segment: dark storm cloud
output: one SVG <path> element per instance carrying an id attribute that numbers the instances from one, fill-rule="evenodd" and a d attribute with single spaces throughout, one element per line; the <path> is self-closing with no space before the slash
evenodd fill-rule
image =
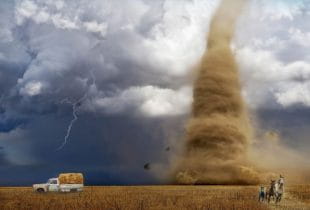
<path id="1" fill-rule="evenodd" d="M 0 170 L 4 168 L 5 168 L 10 165 L 10 164 L 5 155 L 5 148 L 1 146 L 0 147 Z"/>
<path id="2" fill-rule="evenodd" d="M 181 78 L 186 75 L 176 67 L 167 69 L 162 59 L 169 61 L 173 58 L 169 56 L 165 59 L 163 55 L 155 54 L 150 50 L 155 47 L 158 41 L 173 41 L 161 33 L 166 29 L 164 16 L 169 5 L 163 1 L 155 3 L 144 1 L 137 1 L 135 7 L 128 3 L 128 8 L 124 10 L 124 2 L 118 1 L 111 3 L 95 1 L 91 3 L 99 8 L 83 6 L 84 1 L 71 1 L 61 2 L 21 0 L 10 6 L 14 13 L 13 20 L 14 30 L 7 27 L 13 40 L 21 42 L 27 56 L 31 58 L 22 66 L 22 70 L 12 79 L 11 86 L 3 92 L 10 92 L 10 97 L 2 100 L 9 101 L 14 101 L 14 110 L 21 110 L 21 112 L 34 112 L 41 110 L 38 114 L 55 111 L 50 108 L 51 104 L 58 104 L 64 99 L 76 101 L 87 93 L 88 104 L 95 103 L 90 109 L 97 109 L 96 101 L 106 97 L 113 98 L 129 88 L 136 88 L 137 95 L 143 95 L 142 91 L 148 86 L 152 86 L 155 93 L 150 95 L 159 94 L 157 98 L 161 97 L 162 92 L 170 94 L 174 92 L 178 93 L 184 85 Z M 188 111 L 182 107 L 173 107 L 181 113 Z M 189 104 L 190 93 L 184 97 L 185 103 Z M 180 14 L 173 18 L 178 21 Z M 170 50 L 175 50 L 180 46 L 175 46 Z M 143 60 L 140 55 L 146 55 Z M 26 110 L 27 104 L 32 104 Z M 15 104 L 22 104 L 18 108 Z M 148 96 L 142 100 L 147 101 Z M 22 64 L 21 59 L 17 63 Z M 188 61 L 177 61 L 183 63 Z M 6 108 L 11 107 L 9 103 Z M 180 79 L 172 79 L 176 77 Z"/>
<path id="3" fill-rule="evenodd" d="M 131 184 L 154 183 L 155 178 L 153 174 L 144 170 L 143 167 L 146 161 L 154 163 L 166 162 L 170 154 L 165 151 L 168 142 L 166 137 L 171 135 L 164 128 L 168 122 L 164 119 L 144 120 L 135 120 L 128 116 L 111 116 L 99 117 L 94 115 L 82 114 L 79 120 L 74 126 L 69 140 L 66 146 L 60 151 L 56 150 L 62 142 L 65 131 L 66 125 L 70 119 L 70 115 L 66 116 L 61 115 L 57 116 L 51 114 L 37 118 L 16 132 L 9 135 L 2 134 L 1 139 L 1 143 L 5 148 L 4 152 L 11 149 L 15 151 L 14 153 L 6 153 L 6 159 L 11 162 L 0 169 L 0 171 L 9 170 L 13 173 L 20 172 L 20 174 L 32 174 L 33 177 L 28 180 L 23 176 L 14 175 L 14 179 L 20 183 L 25 179 L 27 180 L 24 184 L 30 184 L 37 179 L 38 180 L 44 181 L 51 176 L 55 176 L 61 172 L 80 171 L 84 173 L 88 184 L 118 184 L 133 183 Z M 168 128 L 174 130 L 178 129 L 180 118 L 175 118 L 169 120 L 172 125 Z M 12 183 L 12 181 L 6 183 L 1 179 L 1 185 Z M 35 159 L 28 157 L 30 153 Z M 2 174 L 10 173 L 7 171 Z"/>

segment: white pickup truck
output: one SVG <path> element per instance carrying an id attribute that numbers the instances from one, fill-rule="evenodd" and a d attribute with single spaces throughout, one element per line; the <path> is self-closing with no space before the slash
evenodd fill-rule
<path id="1" fill-rule="evenodd" d="M 81 174 L 74 174 L 70 173 L 72 174 L 60 174 L 58 178 L 51 178 L 46 182 L 48 183 L 38 184 L 34 184 L 32 189 L 36 192 L 41 192 L 39 193 L 48 192 L 79 192 L 83 191 L 84 184 L 83 183 L 83 175 Z"/>

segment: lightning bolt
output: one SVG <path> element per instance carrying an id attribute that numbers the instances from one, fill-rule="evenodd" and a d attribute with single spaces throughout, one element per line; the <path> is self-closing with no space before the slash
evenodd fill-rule
<path id="1" fill-rule="evenodd" d="M 65 99 L 61 101 L 61 104 L 66 103 L 71 105 L 72 107 L 72 115 L 73 117 L 69 124 L 67 128 L 66 135 L 64 136 L 64 140 L 62 144 L 55 150 L 58 151 L 64 148 L 65 144 L 66 145 L 71 134 L 71 131 L 74 124 L 78 119 L 78 109 L 83 101 L 88 97 L 88 91 L 86 91 L 86 93 L 80 98 L 75 102 L 70 101 L 68 98 Z M 88 88 L 92 85 L 96 85 L 96 81 L 94 75 L 92 71 L 90 71 L 90 75 L 92 79 L 92 83 Z"/>
<path id="2" fill-rule="evenodd" d="M 67 128 L 66 135 L 65 135 L 63 143 L 56 149 L 58 151 L 62 149 L 67 143 L 71 133 L 72 128 L 74 124 L 78 119 L 78 109 L 82 102 L 86 99 L 87 95 L 87 93 L 85 93 L 80 99 L 75 102 L 71 102 L 69 99 L 65 99 L 60 103 L 67 103 L 71 105 L 72 105 L 72 115 L 73 117 L 69 124 Z"/>

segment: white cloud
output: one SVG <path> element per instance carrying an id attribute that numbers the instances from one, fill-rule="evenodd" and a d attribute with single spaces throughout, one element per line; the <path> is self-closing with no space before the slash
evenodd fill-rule
<path id="1" fill-rule="evenodd" d="M 263 20 L 267 19 L 277 21 L 284 19 L 293 20 L 295 16 L 300 14 L 302 13 L 301 11 L 302 9 L 305 5 L 304 0 L 284 1 L 286 0 L 271 0 L 273 1 L 267 0 L 256 0 L 256 3 L 263 9 L 263 13 L 260 16 L 262 21 Z"/>
<path id="2" fill-rule="evenodd" d="M 184 2 L 176 4 L 175 1 L 169 0 L 171 1 L 165 1 L 164 7 L 166 11 L 161 22 L 154 27 L 152 29 L 150 38 L 144 40 L 144 43 L 149 50 L 148 56 L 151 64 L 160 71 L 163 71 L 167 74 L 178 76 L 184 75 L 198 62 L 199 58 L 203 53 L 205 48 L 205 39 L 207 32 L 209 22 L 218 2 L 218 1 L 207 2 L 203 1 L 196 1 L 189 3 Z M 169 70 L 167 72 L 167 66 L 169 66 Z M 204 11 L 210 11 L 207 13 Z"/>
<path id="3" fill-rule="evenodd" d="M 247 98 L 251 106 L 256 107 L 267 107 L 273 105 L 269 100 L 273 98 L 281 105 L 286 107 L 291 105 L 302 104 L 306 106 L 310 106 L 309 100 L 310 92 L 309 84 L 310 80 L 310 63 L 303 61 L 296 61 L 289 63 L 284 63 L 277 59 L 273 53 L 269 51 L 260 50 L 256 50 L 249 48 L 243 48 L 237 52 L 238 58 L 243 75 Z"/>
<path id="4" fill-rule="evenodd" d="M 16 9 L 16 14 L 17 22 L 18 24 L 22 24 L 25 18 L 29 18 L 33 16 L 37 13 L 38 7 L 33 1 L 29 0 L 25 0 L 20 3 Z"/>
<path id="5" fill-rule="evenodd" d="M 41 24 L 45 23 L 49 24 L 53 24 L 57 28 L 67 30 L 85 30 L 89 32 L 95 33 L 99 33 L 103 37 L 105 36 L 107 27 L 107 23 L 100 23 L 100 24 L 95 21 L 86 21 L 84 22 L 79 19 L 78 15 L 78 11 L 72 13 L 68 11 L 65 7 L 65 3 L 62 1 L 48 1 L 44 4 L 36 3 L 35 1 L 27 0 L 21 0 L 21 2 L 15 6 L 15 14 L 16 20 L 18 25 L 23 25 L 24 21 L 28 19 L 32 20 L 36 23 Z M 53 6 L 56 6 L 57 11 L 54 11 Z"/>
<path id="6" fill-rule="evenodd" d="M 64 17 L 60 14 L 56 14 L 52 16 L 51 19 L 53 23 L 57 28 L 64 29 L 77 29 L 79 28 L 73 20 L 72 22 L 69 18 L 65 17 Z"/>
<path id="7" fill-rule="evenodd" d="M 183 114 L 188 113 L 192 99 L 191 92 L 191 88 L 187 87 L 184 87 L 178 90 L 167 89 L 163 89 L 158 87 L 150 86 L 145 86 L 143 87 L 132 87 L 112 97 L 106 97 L 98 98 L 93 101 L 93 105 L 95 106 L 95 110 L 101 109 L 105 112 L 112 113 L 127 112 L 133 108 L 137 111 L 145 115 L 150 117 L 165 116 L 171 116 Z"/>
<path id="8" fill-rule="evenodd" d="M 189 112 L 192 99 L 191 94 L 191 88 L 187 87 L 181 89 L 176 91 L 169 89 L 165 89 L 147 88 L 146 86 L 145 90 L 145 97 L 143 102 L 139 108 L 140 111 L 148 116 L 172 116 L 177 115 L 184 114 Z"/>
<path id="9" fill-rule="evenodd" d="M 26 83 L 26 85 L 20 89 L 20 93 L 23 95 L 30 96 L 35 96 L 41 94 L 42 91 L 44 86 L 43 85 L 41 82 L 37 81 L 31 81 L 33 82 Z"/>
<path id="10" fill-rule="evenodd" d="M 65 3 L 61 0 L 55 0 L 57 1 L 52 1 L 58 10 L 62 9 L 65 5 Z"/>
<path id="11" fill-rule="evenodd" d="M 259 1 L 253 0 L 247 12 L 242 18 L 238 27 L 236 42 L 236 53 L 241 68 L 244 90 L 247 100 L 251 107 L 260 108 L 270 108 L 287 107 L 296 105 L 309 106 L 307 95 L 310 95 L 309 83 L 310 79 L 310 60 L 308 54 L 309 53 L 310 33 L 309 29 L 300 21 L 306 19 L 302 10 L 306 10 L 306 4 L 304 0 L 292 1 L 284 1 L 280 0 L 270 1 Z"/>
<path id="12" fill-rule="evenodd" d="M 291 41 L 292 41 L 302 46 L 306 47 L 310 47 L 310 32 L 304 32 L 297 28 L 292 27 L 292 28 L 289 29 L 289 34 L 291 37 Z"/>
<path id="13" fill-rule="evenodd" d="M 275 92 L 275 95 L 277 100 L 282 106 L 287 107 L 292 105 L 301 104 L 306 106 L 310 106 L 310 82 L 301 84 L 296 82 L 286 82 L 286 83 L 282 85 L 280 91 Z"/>
<path id="14" fill-rule="evenodd" d="M 96 21 L 92 21 L 90 22 L 84 22 L 83 24 L 87 31 L 88 31 L 101 34 L 102 37 L 105 37 L 107 30 L 107 24 L 105 23 L 97 23 Z"/>
<path id="15" fill-rule="evenodd" d="M 40 11 L 33 17 L 33 18 L 36 23 L 46 23 L 50 18 L 50 14 L 46 11 L 44 9 Z"/>

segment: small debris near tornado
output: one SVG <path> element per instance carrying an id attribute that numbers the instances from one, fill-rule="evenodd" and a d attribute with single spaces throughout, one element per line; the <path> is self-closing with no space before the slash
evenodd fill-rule
<path id="1" fill-rule="evenodd" d="M 77 102 L 76 105 L 76 107 L 79 107 L 83 104 L 81 102 Z"/>
<path id="2" fill-rule="evenodd" d="M 150 170 L 150 163 L 146 163 L 144 166 L 145 171 L 146 170 Z"/>
<path id="3" fill-rule="evenodd" d="M 165 151 L 168 151 L 166 152 L 170 151 L 170 147 L 166 147 Z"/>

